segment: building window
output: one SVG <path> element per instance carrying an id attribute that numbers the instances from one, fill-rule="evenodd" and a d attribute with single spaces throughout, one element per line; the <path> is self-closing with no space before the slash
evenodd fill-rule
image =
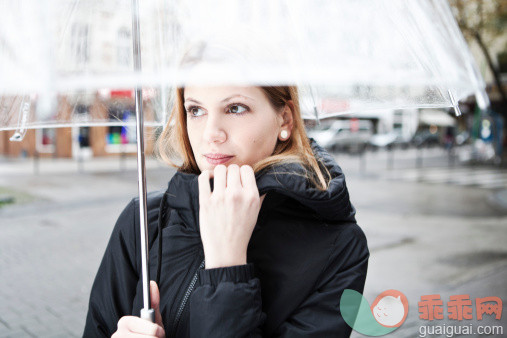
<path id="1" fill-rule="evenodd" d="M 132 43 L 130 30 L 126 28 L 122 28 L 118 31 L 117 42 L 117 63 L 122 66 L 129 66 L 131 62 L 132 56 Z"/>
<path id="2" fill-rule="evenodd" d="M 36 149 L 38 153 L 54 153 L 55 149 L 55 139 L 56 141 L 55 133 L 55 129 L 51 128 L 45 128 L 41 129 L 36 129 Z"/>
<path id="3" fill-rule="evenodd" d="M 88 127 L 80 127 L 79 130 L 78 139 L 79 147 L 82 148 L 90 147 L 90 128 Z"/>
<path id="4" fill-rule="evenodd" d="M 117 152 L 136 152 L 136 137 L 135 114 L 133 108 L 109 108 L 109 121 L 121 121 L 126 124 L 131 123 L 127 126 L 109 126 L 106 138 L 106 151 L 114 153 Z"/>
<path id="5" fill-rule="evenodd" d="M 72 26 L 72 47 L 73 59 L 76 64 L 80 65 L 85 63 L 89 60 L 88 39 L 88 26 L 84 24 L 77 23 Z"/>

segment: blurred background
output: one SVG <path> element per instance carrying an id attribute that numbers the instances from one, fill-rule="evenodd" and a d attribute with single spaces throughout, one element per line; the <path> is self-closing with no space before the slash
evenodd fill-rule
<path id="1" fill-rule="evenodd" d="M 493 296 L 507 300 L 507 128 L 505 121 L 507 116 L 507 2 L 499 0 L 450 1 L 452 10 L 485 81 L 487 94 L 491 103 L 488 109 L 480 109 L 473 95 L 459 104 L 462 115 L 457 117 L 451 109 L 388 109 L 325 117 L 346 109 L 347 102 L 336 99 L 318 99 L 315 103 L 323 114 L 319 122 L 308 120 L 307 133 L 331 153 L 344 171 L 359 223 L 367 235 L 371 253 L 365 296 L 371 302 L 382 291 L 393 288 L 404 292 L 409 301 L 410 311 L 406 322 L 392 336 L 415 337 L 421 324 L 417 303 L 422 295 L 441 294 L 444 303 L 451 294 L 470 294 L 471 298 Z M 82 334 L 90 289 L 114 223 L 124 206 L 137 195 L 136 144 L 135 126 L 104 125 L 88 127 L 50 128 L 28 130 L 22 142 L 10 142 L 13 131 L 0 131 L 0 330 L 0 337 L 76 337 Z M 132 63 L 130 31 L 122 29 L 115 17 L 123 13 L 112 5 L 110 11 L 103 11 L 103 23 L 92 32 L 85 26 L 73 25 L 68 36 L 82 62 L 106 63 L 114 67 L 127 67 Z M 92 115 L 115 121 L 135 120 L 134 90 L 112 89 L 62 98 L 57 107 L 59 116 Z M 174 173 L 173 169 L 158 161 L 153 154 L 153 146 L 161 127 L 147 127 L 146 147 L 148 191 L 164 189 Z M 163 92 L 146 91 L 144 96 L 147 115 L 167 105 Z M 116 47 L 82 44 L 83 37 L 95 35 L 116 36 Z M 507 330 L 505 313 L 501 320 L 488 319 L 482 324 L 500 325 Z M 369 88 L 357 87 L 358 91 L 368 92 Z"/>

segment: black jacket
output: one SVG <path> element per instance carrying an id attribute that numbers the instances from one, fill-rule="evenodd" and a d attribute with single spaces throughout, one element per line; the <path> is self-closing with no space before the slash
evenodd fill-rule
<path id="1" fill-rule="evenodd" d="M 199 230 L 198 175 L 177 172 L 171 180 L 167 192 L 149 193 L 148 206 L 150 273 L 153 280 L 157 273 L 157 262 L 161 267 L 159 287 L 161 296 L 160 307 L 167 337 L 349 337 L 351 330 L 340 315 L 339 301 L 344 288 L 353 289 L 362 293 L 366 276 L 369 253 L 365 236 L 355 220 L 355 210 L 351 204 L 342 171 L 330 155 L 310 139 L 315 156 L 321 159 L 332 175 L 332 181 L 328 190 L 323 192 L 312 187 L 302 175 L 304 169 L 298 164 L 278 165 L 255 174 L 260 194 L 267 193 L 247 250 L 247 264 L 222 268 L 204 269 L 204 256 Z M 123 211 L 115 226 L 92 288 L 84 337 L 108 337 L 116 331 L 119 318 L 125 315 L 139 315 L 142 303 L 141 267 L 138 216 L 138 200 L 134 198 Z M 162 255 L 158 253 L 157 241 L 159 212 L 162 199 L 170 208 L 170 213 L 162 227 Z"/>

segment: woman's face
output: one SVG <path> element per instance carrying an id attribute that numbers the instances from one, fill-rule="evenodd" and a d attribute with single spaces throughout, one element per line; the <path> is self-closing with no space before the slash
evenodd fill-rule
<path id="1" fill-rule="evenodd" d="M 184 104 L 186 112 L 187 130 L 193 153 L 200 171 L 207 170 L 213 171 L 214 167 L 220 164 L 229 165 L 234 163 L 240 166 L 246 164 L 251 166 L 272 154 L 281 130 L 286 129 L 290 136 L 290 131 L 284 124 L 283 114 L 276 112 L 260 87 L 238 87 L 218 86 L 216 87 L 186 87 L 184 91 Z"/>

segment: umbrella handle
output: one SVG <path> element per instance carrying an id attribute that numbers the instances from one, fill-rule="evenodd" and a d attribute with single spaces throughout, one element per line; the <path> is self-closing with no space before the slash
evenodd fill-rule
<path id="1" fill-rule="evenodd" d="M 154 309 L 148 309 L 142 308 L 140 314 L 140 318 L 151 321 L 153 324 L 155 321 L 155 313 Z"/>

